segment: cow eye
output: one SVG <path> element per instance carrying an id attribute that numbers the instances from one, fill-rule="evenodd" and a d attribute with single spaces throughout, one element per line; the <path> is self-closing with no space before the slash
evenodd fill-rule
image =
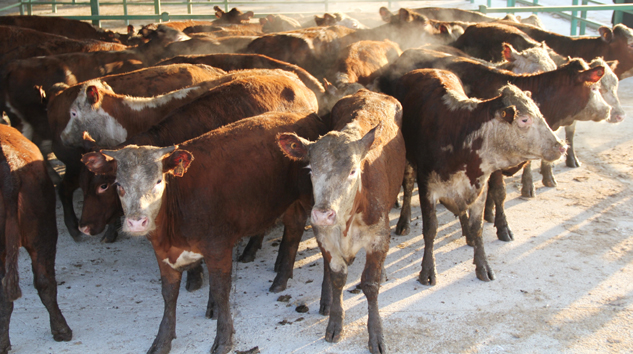
<path id="1" fill-rule="evenodd" d="M 103 193 L 104 192 L 108 189 L 109 185 L 106 183 L 101 185 L 100 184 L 98 191 L 99 193 Z"/>
<path id="2" fill-rule="evenodd" d="M 77 115 L 77 113 L 73 111 L 71 111 L 71 117 L 76 117 Z"/>
<path id="3" fill-rule="evenodd" d="M 355 177 L 357 173 L 357 169 L 354 169 L 350 172 L 349 177 L 351 178 Z"/>
<path id="4" fill-rule="evenodd" d="M 156 183 L 157 185 L 161 183 L 162 181 L 162 179 L 159 179 Z"/>

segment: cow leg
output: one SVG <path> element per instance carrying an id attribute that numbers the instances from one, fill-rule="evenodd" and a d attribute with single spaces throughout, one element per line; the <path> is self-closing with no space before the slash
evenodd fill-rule
<path id="1" fill-rule="evenodd" d="M 380 286 L 380 275 L 388 249 L 389 232 L 387 227 L 385 235 L 379 235 L 382 239 L 388 241 L 383 243 L 382 248 L 375 251 L 367 252 L 365 268 L 361 278 L 361 287 L 366 297 L 368 304 L 368 318 L 369 348 L 371 353 L 386 353 L 386 345 L 384 339 L 380 314 L 377 300 Z"/>
<path id="2" fill-rule="evenodd" d="M 341 259 L 338 263 L 342 264 L 341 270 L 335 271 L 331 269 L 332 262 L 330 262 L 330 275 L 332 294 L 332 301 L 330 309 L 330 315 L 328 324 L 326 329 L 325 340 L 328 342 L 338 342 L 341 338 L 345 313 L 343 306 L 343 299 L 342 292 L 347 279 L 347 267 Z"/>
<path id="3" fill-rule="evenodd" d="M 542 160 L 541 163 L 541 173 L 543 177 L 542 181 L 544 186 L 549 187 L 556 187 L 557 183 L 553 175 L 553 171 L 552 170 L 553 164 L 549 162 Z"/>
<path id="4" fill-rule="evenodd" d="M 489 199 L 492 199 L 494 203 L 496 211 L 494 221 L 494 225 L 496 229 L 498 239 L 506 242 L 514 240 L 513 233 L 509 227 L 505 213 L 504 203 L 506 198 L 506 187 L 503 175 L 500 171 L 494 171 L 491 175 L 488 185 L 488 193 L 482 195 L 487 195 L 485 203 L 487 208 Z"/>
<path id="5" fill-rule="evenodd" d="M 483 281 L 489 281 L 495 278 L 494 273 L 488 263 L 483 244 L 482 231 L 483 233 L 483 211 L 485 202 L 484 197 L 486 195 L 485 190 L 482 194 L 469 209 L 470 221 L 470 230 L 469 232 L 473 238 L 474 250 L 474 262 L 476 266 L 476 274 L 479 279 Z"/>
<path id="6" fill-rule="evenodd" d="M 34 285 L 42 302 L 49 313 L 51 332 L 55 341 L 70 341 L 72 338 L 72 332 L 67 323 L 59 308 L 57 300 L 57 283 L 55 279 L 55 247 L 47 249 L 41 248 L 37 250 L 30 247 L 26 247 L 32 262 L 32 269 L 34 276 Z"/>
<path id="7" fill-rule="evenodd" d="M 207 309 L 205 315 L 205 317 L 210 319 L 217 320 L 218 314 L 218 309 L 217 304 L 215 301 L 214 302 L 212 289 L 210 287 L 209 292 L 209 297 L 207 305 Z"/>
<path id="8" fill-rule="evenodd" d="M 326 316 L 330 314 L 330 310 L 332 302 L 332 291 L 331 274 L 329 262 L 324 255 L 323 259 L 324 261 L 324 273 L 323 277 L 321 294 L 319 314 Z"/>
<path id="9" fill-rule="evenodd" d="M 262 245 L 265 234 L 262 234 L 250 237 L 247 245 L 238 259 L 239 262 L 245 263 L 254 262 L 257 251 L 262 248 Z"/>
<path id="10" fill-rule="evenodd" d="M 202 264 L 199 264 L 194 267 L 186 271 L 186 290 L 190 292 L 200 289 L 202 287 L 203 281 L 204 272 L 203 271 Z"/>
<path id="11" fill-rule="evenodd" d="M 491 190 L 492 186 L 488 187 L 490 188 L 487 194 L 484 212 L 484 220 L 487 222 L 494 222 L 495 208 L 495 204 L 493 198 L 491 194 Z"/>
<path id="12" fill-rule="evenodd" d="M 573 142 L 576 126 L 575 120 L 573 124 L 565 127 L 566 139 L 568 144 L 566 160 L 566 166 L 568 167 L 575 168 L 580 167 L 580 163 L 577 158 L 575 154 L 573 146 Z"/>
<path id="13" fill-rule="evenodd" d="M 423 233 L 425 244 L 424 257 L 423 255 L 422 268 L 419 277 L 419 281 L 424 285 L 435 285 L 437 276 L 434 258 L 434 241 L 437 231 L 437 220 L 435 202 L 430 200 L 429 199 L 427 191 L 426 181 L 418 176 L 418 188 L 423 221 Z"/>
<path id="14" fill-rule="evenodd" d="M 469 217 L 467 212 L 465 212 L 460 215 L 459 216 L 460 225 L 462 230 L 462 234 L 466 239 L 467 245 L 472 246 L 472 243 L 471 238 L 469 234 L 469 227 L 468 229 L 469 221 Z"/>
<path id="15" fill-rule="evenodd" d="M 11 348 L 11 344 L 9 336 L 9 330 L 10 320 L 13 310 L 14 306 L 12 301 L 8 301 L 4 287 L 0 281 L 0 354 L 7 354 Z M 0 273 L 4 279 L 5 272 L 4 261 L 4 257 L 2 257 L 2 261 L 0 265 Z"/>
<path id="16" fill-rule="evenodd" d="M 408 235 L 410 232 L 411 210 L 411 199 L 413 191 L 415 180 L 415 171 L 411 164 L 407 162 L 405 167 L 405 171 L 403 181 L 403 199 L 401 213 L 395 231 L 395 235 Z"/>
<path id="17" fill-rule="evenodd" d="M 164 301 L 164 312 L 157 336 L 151 346 L 147 353 L 150 354 L 165 354 L 170 352 L 172 340 L 176 338 L 176 312 L 177 300 L 182 276 L 181 272 L 175 270 L 161 260 L 159 256 L 157 255 L 161 276 L 162 290 L 162 294 Z"/>
<path id="18" fill-rule="evenodd" d="M 74 175 L 72 171 L 67 170 L 58 188 L 58 192 L 61 204 L 62 204 L 64 215 L 64 221 L 68 231 L 75 241 L 78 242 L 81 240 L 81 233 L 78 228 L 78 220 L 73 207 L 73 192 L 79 187 L 78 172 Z"/>
<path id="19" fill-rule="evenodd" d="M 233 336 L 234 330 L 232 317 L 231 317 L 229 300 L 231 285 L 232 259 L 232 246 L 225 249 L 216 249 L 209 257 L 205 257 L 205 261 L 209 272 L 210 291 L 212 299 L 214 300 L 217 310 L 217 329 L 216 336 L 211 351 L 212 354 L 225 354 L 231 351 L 233 344 Z"/>
<path id="20" fill-rule="evenodd" d="M 293 269 L 299 245 L 307 220 L 309 211 L 311 208 L 311 196 L 306 196 L 305 200 L 299 200 L 293 203 L 286 211 L 283 216 L 284 232 L 280 246 L 275 267 L 277 274 L 269 290 L 270 292 L 277 293 L 286 289 L 288 280 L 293 277 Z"/>
<path id="21" fill-rule="evenodd" d="M 111 243 L 115 242 L 118 236 L 118 230 L 120 230 L 122 226 L 122 221 L 121 223 L 122 218 L 116 218 L 112 223 L 108 224 L 107 229 L 103 236 L 101 240 L 101 242 L 106 243 Z"/>
<path id="22" fill-rule="evenodd" d="M 525 165 L 523 169 L 522 178 L 522 186 L 521 193 L 522 197 L 527 198 L 535 198 L 535 187 L 533 181 L 531 163 L 529 160 Z"/>

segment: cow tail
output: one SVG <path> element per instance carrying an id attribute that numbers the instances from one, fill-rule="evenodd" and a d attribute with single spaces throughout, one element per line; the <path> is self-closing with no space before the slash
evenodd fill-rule
<path id="1" fill-rule="evenodd" d="M 20 235 L 18 215 L 18 184 L 13 173 L 7 173 L 2 184 L 2 194 L 5 210 L 5 223 L 4 227 L 5 249 L 6 254 L 5 261 L 5 274 L 2 280 L 2 285 L 7 301 L 14 301 L 21 297 L 22 293 L 19 284 L 18 263 L 18 259 L 20 244 Z M 9 169 L 5 162 L 3 168 Z"/>

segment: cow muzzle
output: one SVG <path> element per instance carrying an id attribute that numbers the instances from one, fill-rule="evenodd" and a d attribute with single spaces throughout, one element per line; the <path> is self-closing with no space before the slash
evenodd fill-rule
<path id="1" fill-rule="evenodd" d="M 137 219 L 127 218 L 126 217 L 125 222 L 124 224 L 127 232 L 140 233 L 147 232 L 149 228 L 149 221 L 148 217 L 144 216 Z"/>
<path id="2" fill-rule="evenodd" d="M 312 224 L 319 226 L 330 226 L 334 224 L 336 220 L 336 213 L 333 209 L 325 210 L 312 209 Z"/>

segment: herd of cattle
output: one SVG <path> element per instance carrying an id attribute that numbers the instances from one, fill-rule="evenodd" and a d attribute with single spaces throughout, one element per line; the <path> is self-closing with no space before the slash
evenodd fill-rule
<path id="1" fill-rule="evenodd" d="M 545 31 L 534 16 L 523 23 L 514 18 L 496 19 L 465 10 L 436 8 L 379 10 L 385 24 L 371 29 L 342 14 L 316 16 L 316 26 L 304 28 L 292 18 L 270 15 L 252 24 L 253 13 L 235 9 L 225 13 L 218 8 L 214 22 L 189 21 L 151 24 L 124 34 L 98 30 L 85 23 L 57 18 L 29 16 L 1 16 L 0 105 L 13 127 L 0 126 L 0 185 L 3 229 L 0 304 L 0 354 L 10 350 L 9 323 L 14 301 L 21 296 L 17 267 L 18 247 L 25 247 L 32 259 L 35 286 L 50 315 L 51 332 L 56 341 L 70 341 L 73 334 L 58 307 L 54 266 L 57 236 L 53 180 L 57 183 L 66 227 L 73 238 L 104 233 L 104 242 L 115 242 L 118 229 L 132 235 L 147 235 L 154 249 L 160 270 L 165 308 L 159 331 L 148 353 L 168 353 L 175 335 L 176 305 L 183 270 L 187 272 L 187 291 L 202 287 L 202 260 L 208 269 L 210 288 L 207 316 L 217 319 L 217 332 L 211 353 L 227 353 L 232 349 L 234 329 L 229 305 L 233 247 L 241 237 L 252 237 L 239 260 L 252 262 L 266 232 L 280 220 L 285 228 L 275 266 L 276 276 L 269 291 L 285 290 L 306 224 L 309 218 L 325 262 L 319 313 L 330 316 L 324 340 L 336 343 L 342 335 L 344 314 L 342 295 L 348 268 L 361 248 L 367 251 L 361 286 L 368 303 L 369 351 L 386 353 L 377 299 L 390 238 L 389 214 L 403 185 L 404 196 L 395 234 L 409 233 L 412 189 L 417 179 L 422 213 L 425 248 L 419 282 L 434 285 L 437 279 L 432 245 L 438 228 L 435 206 L 438 201 L 459 217 L 468 245 L 473 246 L 476 276 L 484 282 L 495 279 L 482 242 L 483 221 L 494 221 L 499 239 L 510 242 L 514 237 L 504 214 L 505 185 L 502 177 L 523 170 L 523 197 L 535 196 L 529 160 L 542 159 L 543 184 L 556 186 L 550 164 L 566 154 L 568 167 L 579 166 L 572 147 L 575 121 L 622 121 L 625 115 L 617 96 L 618 80 L 633 75 L 633 31 L 624 25 L 600 28 L 598 37 L 571 38 Z M 61 180 L 43 158 L 52 151 L 67 167 Z M 80 220 L 73 210 L 72 193 L 81 186 L 85 198 Z M 567 145 L 552 132 L 563 126 L 567 128 Z"/>

